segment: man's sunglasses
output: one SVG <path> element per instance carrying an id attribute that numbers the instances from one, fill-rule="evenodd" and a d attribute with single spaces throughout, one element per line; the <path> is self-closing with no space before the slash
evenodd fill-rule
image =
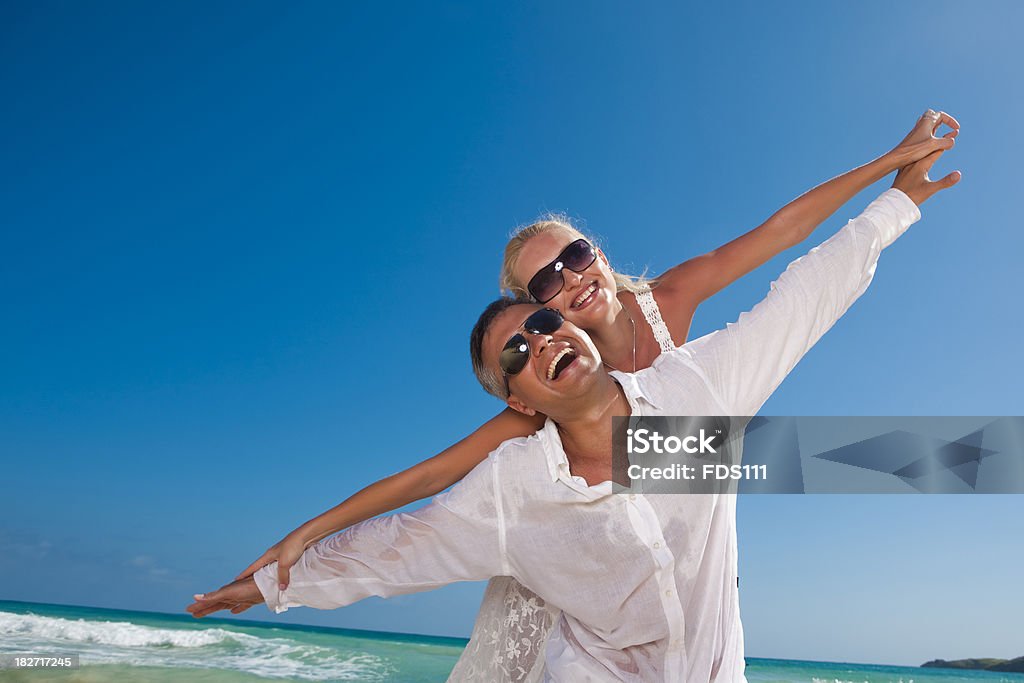
<path id="1" fill-rule="evenodd" d="M 539 270 L 528 283 L 527 290 L 537 303 L 546 303 L 552 299 L 561 291 L 565 284 L 563 270 L 567 268 L 578 273 L 587 269 L 597 259 L 597 253 L 593 246 L 586 239 L 579 239 L 566 246 L 556 259 Z"/>
<path id="2" fill-rule="evenodd" d="M 528 341 L 523 334 L 516 332 L 506 343 L 499 357 L 499 365 L 502 371 L 505 384 L 506 395 L 511 395 L 508 377 L 519 374 L 528 362 L 530 355 L 530 347 Z M 561 327 L 564 322 L 563 316 L 556 310 L 549 308 L 544 308 L 533 313 L 524 321 L 522 328 L 527 333 L 535 335 L 545 335 L 553 333 Z"/>

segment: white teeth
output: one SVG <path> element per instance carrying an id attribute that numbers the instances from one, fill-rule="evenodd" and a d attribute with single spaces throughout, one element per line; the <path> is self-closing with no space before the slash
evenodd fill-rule
<path id="1" fill-rule="evenodd" d="M 549 366 L 547 373 L 547 379 L 552 380 L 554 379 L 554 373 L 557 365 L 563 356 L 573 353 L 572 348 L 566 347 L 555 356 Z"/>
<path id="2" fill-rule="evenodd" d="M 597 287 L 596 283 L 591 283 L 591 285 L 585 290 L 574 300 L 573 305 L 574 307 L 578 306 L 587 298 L 594 292 L 596 291 Z"/>

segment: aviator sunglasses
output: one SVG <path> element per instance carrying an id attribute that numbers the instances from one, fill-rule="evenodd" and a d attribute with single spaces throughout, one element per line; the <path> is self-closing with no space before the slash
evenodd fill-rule
<path id="1" fill-rule="evenodd" d="M 502 371 L 505 384 L 506 395 L 510 395 L 509 377 L 519 374 L 528 362 L 530 355 L 530 349 L 528 341 L 522 333 L 517 333 L 508 339 L 499 356 L 499 365 Z M 545 308 L 535 312 L 526 318 L 522 326 L 523 330 L 527 333 L 535 335 L 545 335 L 553 333 L 561 327 L 564 321 L 563 316 L 556 310 L 549 308 Z"/>
<path id="2" fill-rule="evenodd" d="M 567 268 L 578 273 L 587 269 L 597 259 L 597 253 L 593 246 L 586 239 L 579 239 L 566 246 L 556 259 L 539 270 L 528 283 L 527 290 L 537 303 L 546 303 L 552 299 L 561 291 L 565 284 L 563 270 Z"/>

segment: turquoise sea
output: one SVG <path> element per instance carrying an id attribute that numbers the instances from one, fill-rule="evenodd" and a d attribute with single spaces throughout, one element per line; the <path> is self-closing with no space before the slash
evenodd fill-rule
<path id="1" fill-rule="evenodd" d="M 0 654 L 79 654 L 82 666 L 75 670 L 24 670 L 0 669 L 0 683 L 19 681 L 54 681 L 88 683 L 237 683 L 274 680 L 309 681 L 354 681 L 412 683 L 444 681 L 466 642 L 461 639 L 217 619 L 194 620 L 191 616 L 33 603 L 0 601 Z M 1024 683 L 1024 675 L 900 667 L 748 658 L 747 677 L 750 683 L 781 682 L 836 683 L 933 683 L 986 682 Z"/>

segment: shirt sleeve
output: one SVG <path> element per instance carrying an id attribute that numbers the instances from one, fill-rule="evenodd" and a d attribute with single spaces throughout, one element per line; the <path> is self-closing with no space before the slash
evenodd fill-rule
<path id="1" fill-rule="evenodd" d="M 791 264 L 771 286 L 768 295 L 750 311 L 742 313 L 735 323 L 681 347 L 703 371 L 718 399 L 731 415 L 754 415 L 803 356 L 832 326 L 867 288 L 873 277 L 879 254 L 922 216 L 916 204 L 900 190 L 893 188 L 883 193 L 835 235 Z"/>
<path id="2" fill-rule="evenodd" d="M 276 561 L 258 570 L 253 576 L 270 610 L 279 613 L 296 606 L 331 609 L 348 605 L 370 596 L 386 597 L 428 590 L 459 581 L 482 580 L 501 574 L 504 561 L 501 545 L 496 483 L 497 471 L 490 457 L 467 475 L 461 482 L 420 510 L 367 520 L 308 548 L 291 570 L 288 589 L 279 591 Z"/>

